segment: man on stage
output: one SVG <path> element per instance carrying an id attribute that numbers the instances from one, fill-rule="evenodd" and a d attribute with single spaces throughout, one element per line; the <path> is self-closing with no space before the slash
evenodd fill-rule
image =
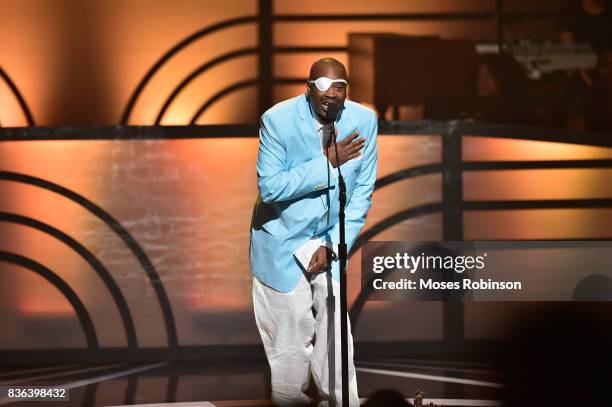
<path id="1" fill-rule="evenodd" d="M 339 241 L 338 168 L 342 173 L 347 189 L 346 222 L 346 243 L 349 251 L 364 224 L 367 213 L 371 205 L 377 166 L 377 120 L 374 111 L 346 99 L 348 80 L 345 67 L 336 59 L 324 58 L 315 62 L 311 67 L 306 93 L 277 104 L 262 115 L 257 168 L 259 195 L 253 211 L 250 246 L 250 263 L 253 276 L 253 298 L 255 317 L 271 370 L 272 400 L 277 406 L 306 405 L 314 401 L 306 392 L 313 380 L 319 394 L 320 406 L 340 406 L 342 402 L 339 265 L 336 254 Z M 359 405 L 353 357 L 353 345 L 349 327 L 349 403 L 351 407 Z M 335 123 L 327 112 L 336 105 L 338 114 Z"/>

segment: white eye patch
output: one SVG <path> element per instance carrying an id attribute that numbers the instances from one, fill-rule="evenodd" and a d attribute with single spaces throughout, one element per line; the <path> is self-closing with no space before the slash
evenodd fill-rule
<path id="1" fill-rule="evenodd" d="M 325 91 L 329 90 L 333 83 L 343 83 L 344 85 L 348 85 L 347 81 L 343 79 L 333 79 L 326 77 L 320 77 L 313 81 L 314 80 L 310 80 L 308 81 L 309 85 L 314 83 L 318 90 L 322 92 L 327 92 Z"/>

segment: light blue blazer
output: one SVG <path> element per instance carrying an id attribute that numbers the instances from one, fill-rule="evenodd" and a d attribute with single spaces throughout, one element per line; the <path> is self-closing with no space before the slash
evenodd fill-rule
<path id="1" fill-rule="evenodd" d="M 322 151 L 320 140 L 306 95 L 301 95 L 277 104 L 264 113 L 261 118 L 257 171 L 259 195 L 254 207 L 251 225 L 249 258 L 252 274 L 265 284 L 278 291 L 289 292 L 296 286 L 304 270 L 293 254 L 296 249 L 313 237 L 318 237 L 328 243 L 337 245 L 339 241 L 338 214 L 339 210 L 337 178 Z M 377 119 L 374 111 L 347 99 L 336 123 L 339 141 L 357 131 L 366 139 L 362 157 L 343 164 L 341 170 L 347 187 L 346 232 L 347 247 L 349 251 L 363 226 L 371 204 L 377 169 Z M 332 275 L 337 281 L 339 277 L 339 263 L 336 259 L 332 264 Z"/>

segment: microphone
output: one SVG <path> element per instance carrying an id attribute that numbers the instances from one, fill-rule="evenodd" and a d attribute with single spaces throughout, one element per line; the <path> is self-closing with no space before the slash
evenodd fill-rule
<path id="1" fill-rule="evenodd" d="M 337 120 L 338 112 L 338 105 L 334 102 L 329 102 L 326 113 L 325 118 L 325 119 L 329 121 L 334 122 Z"/>
<path id="2" fill-rule="evenodd" d="M 338 112 L 338 105 L 334 102 L 329 102 L 327 109 L 325 113 L 325 120 L 328 122 L 324 125 L 323 140 L 323 147 L 326 148 L 329 146 L 333 139 L 335 134 L 335 121 L 337 120 Z"/>

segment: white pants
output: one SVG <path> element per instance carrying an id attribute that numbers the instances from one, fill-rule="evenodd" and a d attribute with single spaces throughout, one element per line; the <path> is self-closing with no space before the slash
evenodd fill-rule
<path id="1" fill-rule="evenodd" d="M 342 406 L 340 311 L 340 287 L 328 271 L 312 275 L 309 282 L 304 275 L 292 292 L 284 293 L 272 289 L 253 277 L 253 298 L 255 317 L 271 370 L 272 401 L 279 406 L 301 405 L 311 403 L 311 398 L 303 392 L 308 388 L 312 377 L 323 400 L 318 406 Z M 350 407 L 359 406 L 356 377 L 353 361 L 353 346 L 349 323 L 348 341 L 349 363 L 349 385 Z"/>

